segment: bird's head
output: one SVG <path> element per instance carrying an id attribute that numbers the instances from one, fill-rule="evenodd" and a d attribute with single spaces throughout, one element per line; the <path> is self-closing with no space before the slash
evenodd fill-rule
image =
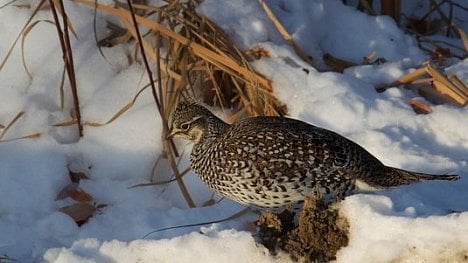
<path id="1" fill-rule="evenodd" d="M 180 102 L 173 114 L 171 129 L 167 138 L 178 137 L 192 141 L 197 143 L 201 140 L 203 136 L 211 136 L 218 132 L 216 130 L 220 125 L 224 124 L 224 122 L 211 113 L 208 109 L 194 102 Z"/>

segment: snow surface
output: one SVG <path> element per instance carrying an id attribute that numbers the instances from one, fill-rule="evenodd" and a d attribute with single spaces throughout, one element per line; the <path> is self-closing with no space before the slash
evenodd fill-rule
<path id="1" fill-rule="evenodd" d="M 161 125 L 149 90 L 145 91 L 130 110 L 113 123 L 99 128 L 85 127 L 85 136 L 78 141 L 75 127 L 60 128 L 51 126 L 70 119 L 71 100 L 69 90 L 65 88 L 65 110 L 60 110 L 59 87 L 62 70 L 62 60 L 55 27 L 43 21 L 34 27 L 25 40 L 25 60 L 32 77 L 31 81 L 23 69 L 19 44 L 0 74 L 0 124 L 5 125 L 20 111 L 26 112 L 7 133 L 4 140 L 40 132 L 41 138 L 0 143 L 0 254 L 24 262 L 288 262 L 287 256 L 273 257 L 245 231 L 254 214 L 206 227 L 191 227 L 155 233 L 143 240 L 144 235 L 156 229 L 225 218 L 243 209 L 241 205 L 225 199 L 213 206 L 188 209 L 176 185 L 150 187 L 128 188 L 136 184 L 147 182 L 156 159 L 161 151 L 160 135 Z M 269 5 L 301 47 L 316 59 L 329 52 L 337 57 L 359 62 L 373 51 L 389 62 L 378 66 L 359 66 L 347 69 L 343 74 L 318 72 L 298 58 L 277 32 L 256 0 L 206 0 L 197 10 L 215 21 L 244 49 L 261 46 L 269 51 L 272 57 L 254 62 L 255 68 L 273 81 L 275 92 L 288 106 L 291 116 L 335 131 L 359 143 L 388 165 L 430 173 L 457 173 L 463 177 L 459 182 L 428 182 L 386 190 L 373 194 L 361 194 L 349 197 L 339 205 L 350 222 L 351 244 L 338 252 L 338 262 L 387 262 L 391 261 L 458 262 L 465 261 L 468 254 L 468 184 L 468 109 L 446 105 L 432 106 L 434 112 L 428 115 L 415 115 L 407 101 L 417 95 L 407 90 L 394 88 L 380 94 L 375 92 L 373 86 L 392 81 L 419 65 L 426 57 L 410 36 L 406 35 L 387 17 L 370 17 L 336 0 L 268 1 Z M 67 12 L 79 38 L 72 38 L 76 72 L 82 112 L 85 121 L 104 123 L 134 96 L 147 81 L 143 66 L 129 65 L 125 55 L 133 48 L 128 44 L 102 50 L 110 64 L 100 56 L 95 44 L 91 10 L 66 1 Z M 70 200 L 55 200 L 58 193 L 69 183 L 67 165 L 82 170 L 88 167 L 90 180 L 83 180 L 79 186 L 93 196 L 96 202 L 109 205 L 80 228 L 58 208 L 74 203 Z M 3 58 L 33 10 L 11 6 L 0 9 L 0 19 L 9 23 L 0 23 L 0 58 Z M 185 180 L 198 206 L 211 198 L 211 193 L 192 173 Z M 468 82 L 468 60 L 458 62 L 446 70 Z M 168 168 L 162 164 L 156 171 L 157 178 L 162 180 L 171 177 Z M 103 15 L 98 15 L 97 34 L 103 36 L 106 31 Z M 48 11 L 40 11 L 38 19 L 52 19 Z"/>

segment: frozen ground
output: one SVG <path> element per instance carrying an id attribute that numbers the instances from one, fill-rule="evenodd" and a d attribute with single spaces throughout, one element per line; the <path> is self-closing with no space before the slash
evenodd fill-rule
<path id="1" fill-rule="evenodd" d="M 220 219 L 242 210 L 242 206 L 225 199 L 215 206 L 192 209 L 187 208 L 176 186 L 128 188 L 133 185 L 147 181 L 155 160 L 160 152 L 160 124 L 150 92 L 146 91 L 131 110 L 109 125 L 97 128 L 86 127 L 84 137 L 77 142 L 74 128 L 58 128 L 51 125 L 70 119 L 71 101 L 66 101 L 66 110 L 60 110 L 58 87 L 62 71 L 62 60 L 54 26 L 41 21 L 25 39 L 25 59 L 33 79 L 28 78 L 22 66 L 20 48 L 16 48 L 0 75 L 0 124 L 6 125 L 20 111 L 26 112 L 7 133 L 3 140 L 39 132 L 40 139 L 0 142 L 0 254 L 24 262 L 286 262 L 286 257 L 273 258 L 263 247 L 256 245 L 247 228 L 247 222 L 255 217 L 251 214 L 235 220 L 202 228 L 194 227 L 155 233 L 142 240 L 143 235 L 159 228 Z M 468 254 L 468 184 L 468 110 L 447 105 L 433 106 L 434 112 L 428 115 L 415 115 L 408 103 L 409 99 L 418 96 L 410 91 L 394 88 L 380 94 L 374 91 L 373 85 L 389 82 L 417 66 L 426 57 L 411 38 L 398 29 L 388 17 L 369 17 L 334 0 L 268 1 L 273 10 L 304 50 L 316 59 L 326 53 L 357 62 L 373 51 L 390 62 L 379 66 L 361 66 L 348 69 L 343 73 L 319 73 L 299 59 L 283 41 L 256 1 L 206 0 L 198 10 L 220 24 L 243 49 L 261 46 L 270 52 L 271 57 L 255 62 L 255 68 L 272 80 L 276 94 L 289 106 L 291 116 L 336 131 L 360 144 L 388 165 L 431 173 L 457 173 L 463 177 L 459 182 L 430 182 L 383 191 L 376 194 L 361 194 L 347 198 L 340 206 L 350 222 L 351 239 L 349 246 L 339 251 L 337 262 L 385 262 L 402 260 L 413 262 L 466 261 Z M 111 64 L 107 63 L 99 54 L 94 41 L 91 10 L 67 2 L 66 8 L 79 38 L 73 40 L 76 71 L 84 121 L 105 122 L 135 95 L 146 82 L 143 67 L 128 64 L 126 58 L 130 46 L 120 46 L 103 50 Z M 72 200 L 55 200 L 62 188 L 69 183 L 67 164 L 78 169 L 89 167 L 89 180 L 81 180 L 80 187 L 93 196 L 96 202 L 109 205 L 80 228 L 71 219 L 57 210 L 61 207 L 71 204 Z M 4 58 L 9 47 L 31 13 L 30 9 L 8 6 L 0 10 L 0 29 L 0 58 Z M 210 199 L 211 193 L 193 174 L 185 179 L 198 205 Z M 468 60 L 458 62 L 448 70 L 468 82 Z M 99 16 L 97 25 L 99 36 L 105 33 L 104 17 Z M 157 172 L 158 179 L 170 176 L 163 165 Z M 41 11 L 38 18 L 52 19 L 48 11 Z"/>

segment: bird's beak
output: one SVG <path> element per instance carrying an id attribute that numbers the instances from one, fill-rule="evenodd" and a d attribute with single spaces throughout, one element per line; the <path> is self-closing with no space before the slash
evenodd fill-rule
<path id="1" fill-rule="evenodd" d="M 175 129 L 171 129 L 170 131 L 169 129 L 169 133 L 166 137 L 167 140 L 169 140 L 173 138 L 179 131 Z"/>

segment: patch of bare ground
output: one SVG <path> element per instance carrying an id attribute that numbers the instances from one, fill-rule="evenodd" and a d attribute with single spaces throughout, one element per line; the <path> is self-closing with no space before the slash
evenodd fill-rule
<path id="1" fill-rule="evenodd" d="M 275 214 L 269 211 L 265 212 L 258 218 L 257 223 L 259 230 L 258 235 L 260 243 L 267 247 L 274 256 L 281 250 L 289 254 L 292 259 L 296 261 L 307 262 L 327 262 L 336 259 L 336 254 L 339 249 L 348 245 L 349 239 L 349 225 L 346 219 L 340 215 L 338 210 L 332 206 L 327 205 L 322 199 L 317 200 L 313 198 L 309 198 L 305 201 L 303 209 L 299 214 L 297 220 L 295 220 L 295 213 L 287 210 L 279 214 Z"/>

